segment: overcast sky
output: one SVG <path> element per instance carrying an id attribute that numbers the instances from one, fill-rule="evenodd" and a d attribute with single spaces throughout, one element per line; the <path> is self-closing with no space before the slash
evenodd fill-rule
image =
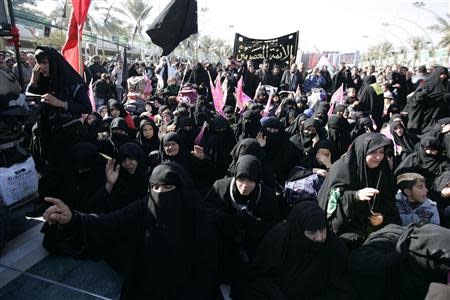
<path id="1" fill-rule="evenodd" d="M 416 8 L 411 4 L 418 0 L 310 0 L 306 1 L 284 0 L 198 0 L 199 28 L 200 34 L 224 39 L 232 45 L 234 38 L 234 33 L 238 32 L 252 38 L 271 38 L 287 34 L 298 30 L 300 34 L 299 45 L 300 50 L 340 51 L 349 52 L 357 50 L 364 51 L 370 44 L 374 44 L 387 40 L 397 46 L 406 45 L 408 39 L 412 36 L 425 36 L 424 28 L 436 45 L 439 39 L 439 35 L 430 31 L 427 26 L 436 23 L 435 18 L 431 12 Z M 422 0 L 428 9 L 443 17 L 449 12 L 449 0 Z M 150 23 L 154 16 L 163 9 L 170 0 L 149 0 L 155 3 L 153 13 L 146 22 Z M 381 26 L 384 22 L 392 26 Z"/>

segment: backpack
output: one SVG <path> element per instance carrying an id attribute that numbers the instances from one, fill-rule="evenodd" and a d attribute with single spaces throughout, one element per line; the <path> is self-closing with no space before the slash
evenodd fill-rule
<path id="1" fill-rule="evenodd" d="M 325 178 L 317 174 L 313 174 L 307 177 L 292 181 L 286 181 L 284 189 L 285 199 L 289 205 L 293 205 L 301 201 L 309 200 L 312 201 L 316 201 L 318 193 L 323 183 Z"/>

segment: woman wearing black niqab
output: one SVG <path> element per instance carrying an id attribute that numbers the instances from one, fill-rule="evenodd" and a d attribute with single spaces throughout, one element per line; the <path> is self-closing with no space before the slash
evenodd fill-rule
<path id="1" fill-rule="evenodd" d="M 351 139 L 350 134 L 349 125 L 347 120 L 341 116 L 337 115 L 331 115 L 328 120 L 327 127 L 327 139 L 334 144 L 337 151 L 337 156 L 339 157 L 345 153 L 348 149 L 348 148 L 351 143 Z"/>
<path id="2" fill-rule="evenodd" d="M 217 180 L 206 195 L 204 202 L 220 236 L 221 275 L 223 280 L 231 283 L 233 299 L 242 293 L 244 286 L 249 264 L 252 260 L 256 249 L 266 232 L 280 220 L 278 205 L 274 192 L 261 181 L 262 177 L 261 162 L 255 157 L 251 155 L 245 155 L 240 157 L 237 163 L 233 177 Z"/>
<path id="3" fill-rule="evenodd" d="M 186 149 L 193 149 L 195 140 L 198 135 L 200 131 L 200 130 L 196 124 L 194 118 L 186 116 L 182 117 L 177 120 L 177 129 L 176 131 L 181 138 L 183 144 Z"/>
<path id="4" fill-rule="evenodd" d="M 276 117 L 268 117 L 261 120 L 262 130 L 263 135 L 266 137 L 266 142 L 263 148 L 266 154 L 263 162 L 270 168 L 271 168 L 279 184 L 283 185 L 287 178 L 287 176 L 293 165 L 300 160 L 301 155 L 293 143 L 289 140 L 289 136 L 284 130 L 282 123 Z"/>
<path id="5" fill-rule="evenodd" d="M 297 204 L 290 213 L 286 221 L 281 222 L 267 234 L 258 248 L 251 277 L 251 281 L 248 286 L 246 299 L 290 300 L 299 299 L 353 299 L 349 281 L 347 275 L 347 263 L 348 251 L 342 241 L 331 231 L 327 228 L 325 212 L 314 202 L 308 201 Z"/>
<path id="6" fill-rule="evenodd" d="M 88 257 L 101 258 L 110 247 L 128 241 L 129 269 L 125 276 L 120 299 L 147 299 L 164 300 L 197 299 L 214 300 L 217 289 L 217 255 L 217 245 L 215 236 L 199 204 L 199 197 L 188 175 L 180 165 L 170 162 L 161 164 L 153 171 L 149 184 L 149 195 L 141 200 L 137 201 L 122 209 L 109 214 L 87 215 L 72 212 L 59 199 L 48 199 L 54 205 L 43 215 L 48 222 L 63 224 L 65 232 L 80 243 Z"/>
<path id="7" fill-rule="evenodd" d="M 261 131 L 261 122 L 260 124 L 261 115 L 257 111 L 249 110 L 243 113 L 241 118 L 236 126 L 236 133 L 237 140 L 241 140 L 245 138 L 256 138 L 257 134 Z"/>
<path id="8" fill-rule="evenodd" d="M 371 75 L 364 77 L 364 85 L 358 94 L 359 102 L 358 108 L 362 111 L 368 116 L 371 116 L 375 122 L 375 123 L 380 130 L 382 123 L 382 117 L 384 105 L 384 96 L 383 91 L 380 87 L 376 82 L 375 76 Z"/>
<path id="9" fill-rule="evenodd" d="M 423 85 L 419 86 L 412 97 L 408 100 L 407 107 L 404 109 L 408 111 L 408 122 L 407 126 L 409 130 L 418 134 L 422 134 L 426 133 L 432 129 L 438 119 L 449 116 L 449 108 L 450 94 L 448 88 L 448 69 L 440 66 L 435 68 L 434 72 L 430 76 L 424 83 Z"/>
<path id="10" fill-rule="evenodd" d="M 209 174 L 216 179 L 223 178 L 226 174 L 226 170 L 231 162 L 231 158 L 230 153 L 235 145 L 236 141 L 234 137 L 230 127 L 226 119 L 221 116 L 216 116 L 211 123 L 210 129 L 205 145 L 205 151 L 206 155 L 210 158 L 215 165 L 215 169 L 214 174 Z"/>
<path id="11" fill-rule="evenodd" d="M 348 242 L 350 246 L 359 246 L 371 232 L 375 231 L 387 224 L 400 222 L 400 218 L 395 205 L 395 196 L 394 181 L 385 151 L 393 143 L 380 133 L 367 133 L 358 137 L 351 145 L 346 154 L 334 163 L 321 188 L 318 195 L 318 202 L 321 208 L 327 212 L 328 221 L 333 231 Z"/>
<path id="12" fill-rule="evenodd" d="M 444 172 L 450 170 L 450 159 L 442 154 L 441 145 L 438 139 L 433 137 L 423 137 L 417 146 L 415 152 L 410 154 L 404 158 L 395 171 L 397 176 L 403 173 L 418 173 L 425 177 L 426 181 L 426 185 L 428 189 L 431 189 L 435 179 Z"/>
<path id="13" fill-rule="evenodd" d="M 308 155 L 308 154 L 312 149 L 315 143 L 321 138 L 323 138 L 320 133 L 321 133 L 322 129 L 320 121 L 312 118 L 309 118 L 303 122 L 302 126 L 299 133 L 292 136 L 289 140 L 296 146 L 300 152 L 300 157 L 304 157 Z"/>
<path id="14" fill-rule="evenodd" d="M 117 157 L 119 152 L 119 148 L 126 143 L 133 142 L 133 139 L 129 136 L 127 132 L 128 128 L 125 121 L 122 117 L 117 117 L 112 120 L 110 126 L 110 134 L 107 140 L 101 140 L 99 144 L 99 152 L 107 155 L 113 158 Z"/>

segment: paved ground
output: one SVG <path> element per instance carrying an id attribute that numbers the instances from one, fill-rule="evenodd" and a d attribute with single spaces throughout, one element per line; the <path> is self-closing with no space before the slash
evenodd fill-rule
<path id="1" fill-rule="evenodd" d="M 11 211 L 8 222 L 10 235 L 8 243 L 0 253 L 0 299 L 9 299 L 13 300 L 30 299 L 38 300 L 59 299 L 69 300 L 74 299 L 119 299 L 123 279 L 105 263 L 100 262 L 76 260 L 69 257 L 63 257 L 51 255 L 41 246 L 43 236 L 40 232 L 43 220 L 33 219 L 28 219 L 24 216 L 31 209 L 32 203 Z"/>

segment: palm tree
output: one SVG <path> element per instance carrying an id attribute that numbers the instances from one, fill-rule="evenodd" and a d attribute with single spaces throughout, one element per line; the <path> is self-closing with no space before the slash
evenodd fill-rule
<path id="1" fill-rule="evenodd" d="M 392 43 L 388 41 L 384 41 L 379 45 L 380 59 L 380 64 L 383 64 L 383 60 L 389 58 L 387 57 L 391 56 L 391 52 L 393 47 Z"/>
<path id="2" fill-rule="evenodd" d="M 436 16 L 437 24 L 427 27 L 433 31 L 441 33 L 442 35 L 439 45 L 441 47 L 450 47 L 450 23 L 445 19 L 439 16 Z M 450 18 L 450 15 L 447 15 L 447 18 Z"/>
<path id="3" fill-rule="evenodd" d="M 411 47 L 414 51 L 414 54 L 413 67 L 415 67 L 417 61 L 420 57 L 421 50 L 425 48 L 426 47 L 426 43 L 424 37 L 420 36 L 415 36 L 417 37 L 411 37 L 408 41 Z"/>
<path id="4" fill-rule="evenodd" d="M 202 60 L 203 59 L 211 59 L 211 54 L 212 54 L 216 51 L 217 47 L 217 41 L 210 37 L 211 36 L 205 35 L 207 36 L 201 36 L 199 40 L 198 49 L 201 55 Z"/>
<path id="5" fill-rule="evenodd" d="M 130 32 L 131 38 L 131 45 L 133 45 L 136 37 L 136 35 L 142 36 L 142 25 L 149 16 L 150 12 L 153 7 L 149 1 L 141 0 L 126 0 L 122 3 L 120 8 L 114 8 L 114 10 L 128 19 L 130 24 L 132 27 L 132 32 Z"/>

